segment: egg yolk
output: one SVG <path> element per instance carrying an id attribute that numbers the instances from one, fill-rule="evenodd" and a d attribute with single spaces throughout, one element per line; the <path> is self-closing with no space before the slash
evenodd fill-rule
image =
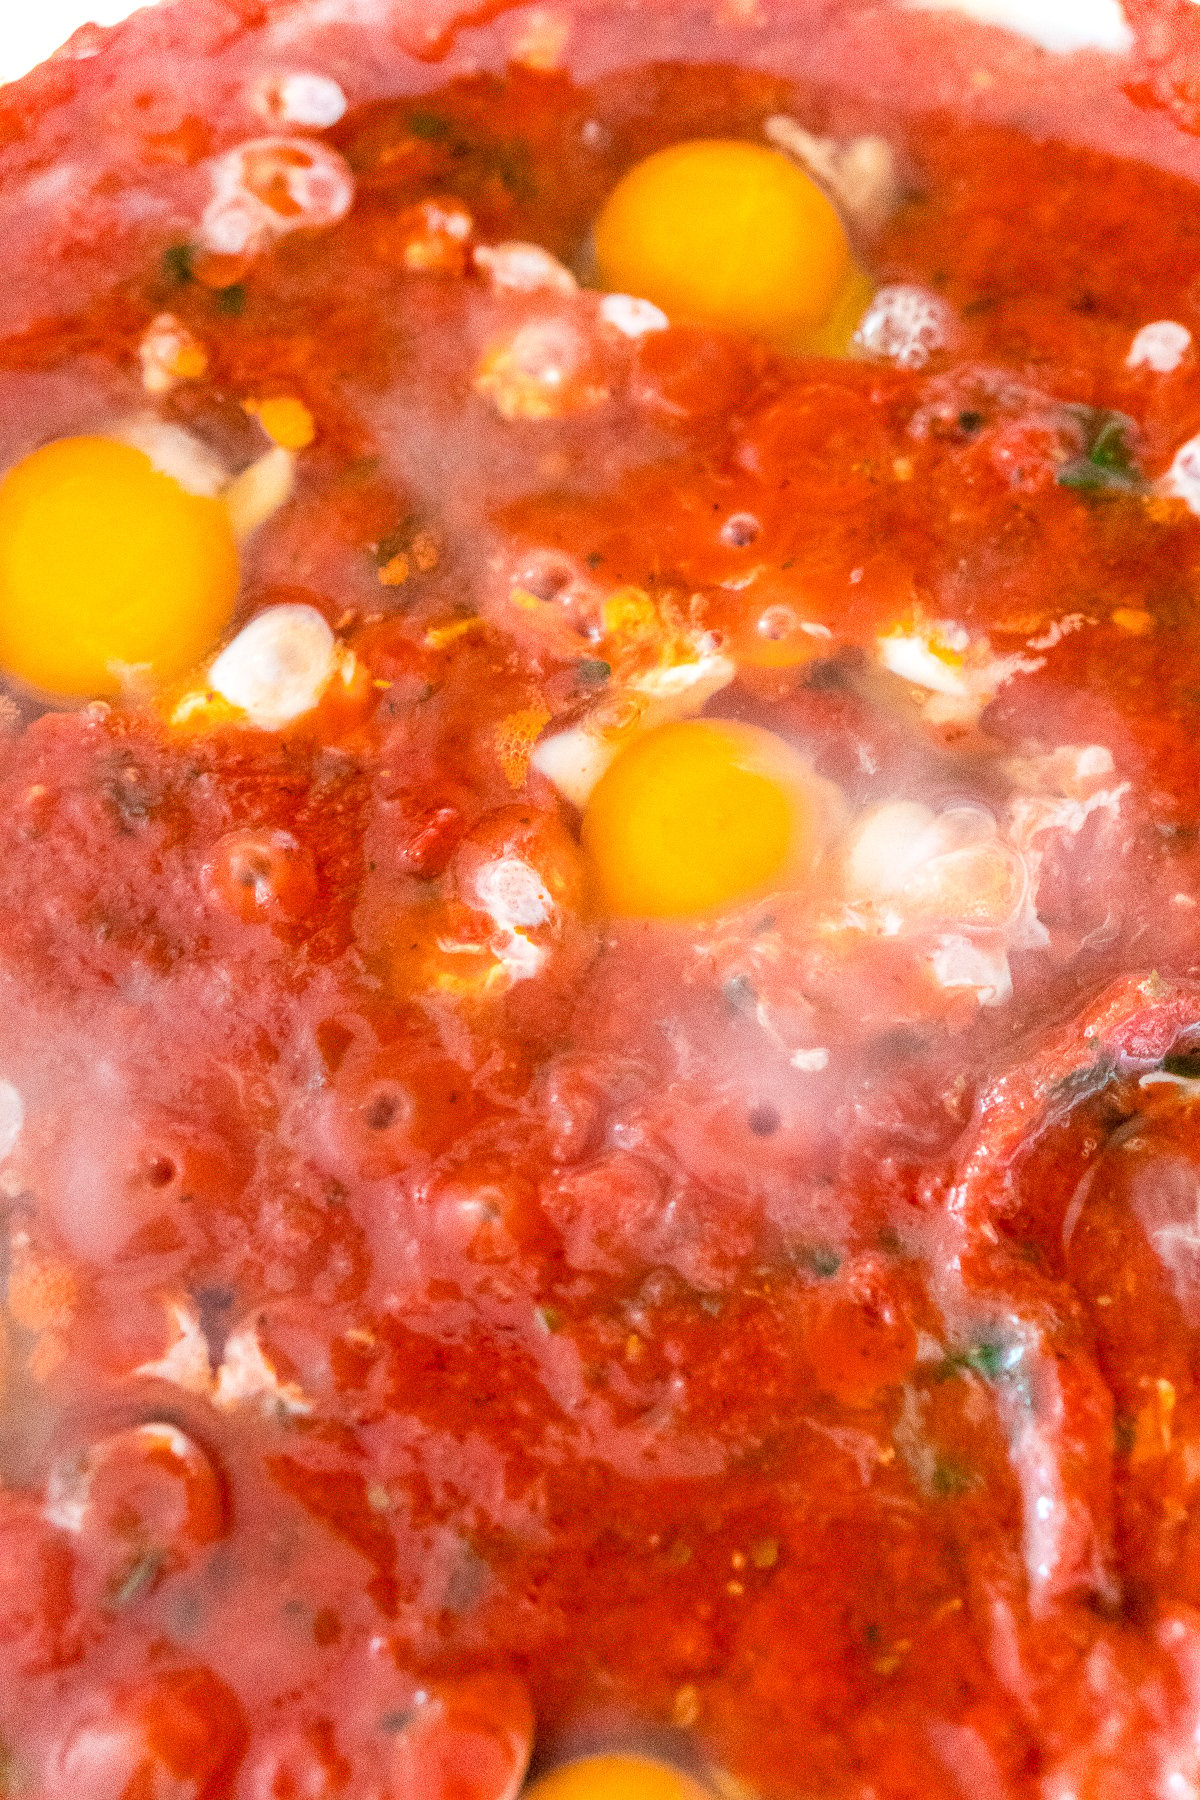
<path id="1" fill-rule="evenodd" d="M 528 1792 L 526 1800 L 704 1800 L 705 1791 L 676 1768 L 649 1758 L 630 1754 L 603 1754 L 586 1757 L 556 1768 L 536 1782 Z"/>
<path id="2" fill-rule="evenodd" d="M 94 697 L 118 694 L 133 680 L 160 682 L 183 673 L 214 645 L 232 614 L 239 583 L 239 558 L 228 515 L 221 500 L 196 495 L 156 469 L 145 452 L 106 437 L 75 437 L 51 442 L 12 467 L 0 482 L 0 669 L 51 695 Z"/>
<path id="3" fill-rule="evenodd" d="M 603 286 L 655 302 L 670 318 L 761 336 L 788 350 L 827 347 L 814 341 L 825 327 L 844 339 L 839 314 L 848 306 L 865 304 L 864 278 L 856 268 L 840 217 L 828 197 L 798 165 L 777 150 L 741 141 L 700 140 L 679 144 L 652 155 L 631 169 L 608 198 L 595 225 L 596 258 Z"/>
<path id="4" fill-rule="evenodd" d="M 598 904 L 608 913 L 640 917 L 685 917 L 716 913 L 802 871 L 813 860 L 819 831 L 814 784 L 806 766 L 782 740 L 759 728 L 727 721 L 689 720 L 661 726 L 632 741 L 613 762 L 594 789 L 583 817 L 582 841 L 591 865 Z"/>

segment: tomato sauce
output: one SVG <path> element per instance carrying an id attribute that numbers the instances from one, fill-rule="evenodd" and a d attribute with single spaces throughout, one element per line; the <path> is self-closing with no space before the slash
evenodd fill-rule
<path id="1" fill-rule="evenodd" d="M 307 712 L 265 729 L 186 681 L 165 694 L 51 708 L 13 683 L 0 700 L 0 1788 L 7 1800 L 512 1800 L 526 1777 L 581 1750 L 633 1746 L 674 1761 L 730 1800 L 1168 1800 L 1200 1793 L 1200 823 L 1195 764 L 1200 685 L 1197 91 L 1200 15 L 1140 0 L 1130 55 L 1059 58 L 944 13 L 790 4 L 483 10 L 193 0 L 92 38 L 0 96 L 0 460 L 151 410 L 237 473 L 263 454 L 268 418 L 297 436 L 294 490 L 248 540 L 237 624 L 279 605 L 315 607 L 337 639 L 340 672 Z M 896 202 L 855 237 L 875 289 L 905 293 L 855 358 L 796 357 L 679 322 L 629 334 L 588 286 L 588 230 L 612 185 L 642 155 L 692 136 L 754 139 L 779 114 L 832 141 L 882 137 L 898 168 Z M 680 642 L 736 665 L 701 702 L 707 717 L 770 728 L 808 761 L 841 847 L 804 883 L 703 922 L 604 918 L 547 744 L 591 723 L 615 733 Z M 329 117 L 288 120 L 284 78 L 316 73 Z M 214 169 L 253 141 L 232 227 Z"/>

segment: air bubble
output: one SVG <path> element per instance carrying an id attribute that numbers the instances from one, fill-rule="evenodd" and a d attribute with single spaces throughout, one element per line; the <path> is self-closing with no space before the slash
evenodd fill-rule
<path id="1" fill-rule="evenodd" d="M 774 605 L 765 609 L 758 619 L 755 629 L 760 638 L 771 643 L 782 643 L 796 635 L 802 628 L 802 622 L 794 611 L 786 605 Z"/>
<path id="2" fill-rule="evenodd" d="M 561 598 L 575 581 L 575 567 L 567 558 L 549 554 L 534 557 L 517 572 L 513 581 L 513 587 L 545 603 Z"/>
<path id="3" fill-rule="evenodd" d="M 774 1135 L 780 1128 L 782 1121 L 777 1108 L 769 1104 L 762 1103 L 754 1106 L 750 1111 L 748 1118 L 749 1129 L 755 1136 L 766 1137 Z"/>
<path id="4" fill-rule="evenodd" d="M 398 1090 L 386 1088 L 379 1091 L 369 1099 L 364 1110 L 364 1120 L 370 1130 L 378 1132 L 389 1130 L 407 1113 L 405 1098 Z"/>
<path id="5" fill-rule="evenodd" d="M 755 543 L 761 532 L 760 522 L 750 513 L 738 513 L 731 516 L 721 528 L 720 537 L 726 543 L 736 548 L 743 548 Z"/>
<path id="6" fill-rule="evenodd" d="M 914 369 L 923 367 L 935 352 L 947 347 L 953 334 L 954 319 L 951 310 L 939 296 L 916 286 L 894 285 L 880 289 L 867 309 L 854 335 L 854 343 L 869 354 L 886 358 L 903 368 Z"/>
<path id="7" fill-rule="evenodd" d="M 258 253 L 292 231 L 332 226 L 348 213 L 355 197 L 354 177 L 342 156 L 313 140 L 280 137 L 251 140 L 219 159 L 211 167 L 213 194 L 201 224 L 201 242 L 215 255 L 240 256 Z"/>
<path id="8" fill-rule="evenodd" d="M 328 128 L 339 122 L 347 111 L 347 98 L 341 86 L 332 78 L 312 72 L 296 72 L 266 80 L 256 92 L 254 104 L 261 115 L 272 123 L 299 125 L 320 129 Z"/>

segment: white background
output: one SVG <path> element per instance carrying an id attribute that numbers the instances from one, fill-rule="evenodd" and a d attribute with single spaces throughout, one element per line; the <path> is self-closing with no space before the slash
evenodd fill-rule
<path id="1" fill-rule="evenodd" d="M 1115 52 L 1127 51 L 1133 40 L 1119 0 L 900 0 L 904 5 L 953 9 L 1018 32 L 1051 51 L 1063 52 L 1089 47 Z M 83 23 L 114 24 L 153 0 L 0 0 L 9 16 L 0 20 L 0 83 L 18 77 L 58 47 Z"/>
<path id="2" fill-rule="evenodd" d="M 90 22 L 106 25 L 117 23 L 148 0 L 0 0 L 0 8 L 6 16 L 0 19 L 0 82 L 9 81 L 24 73 L 55 50 L 81 25 Z"/>

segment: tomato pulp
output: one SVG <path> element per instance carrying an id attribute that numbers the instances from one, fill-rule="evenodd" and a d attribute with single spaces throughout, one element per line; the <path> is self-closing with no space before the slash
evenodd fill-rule
<path id="1" fill-rule="evenodd" d="M 1060 57 L 941 13 L 845 7 L 545 7 L 481 14 L 203 2 L 144 14 L 0 95 L 0 326 L 0 465 L 58 437 L 121 433 L 239 477 L 240 599 L 220 660 L 62 703 L 10 681 L 0 711 L 0 1794 L 194 1800 L 510 1800 L 534 1771 L 581 1750 L 649 1750 L 729 1794 L 780 1800 L 1188 1795 L 1200 1788 L 1199 814 L 1194 763 L 1200 698 L 1196 22 L 1142 0 L 1128 52 Z M 607 194 L 643 156 L 691 138 L 753 141 L 780 117 L 834 154 L 884 144 L 887 200 L 848 219 L 871 288 L 854 355 L 801 355 L 598 292 L 587 238 Z M 607 906 L 581 813 L 601 763 L 658 725 L 679 732 L 680 696 L 733 743 L 770 743 L 781 849 L 727 905 Z M 287 685 L 233 650 L 257 619 L 291 631 Z"/>

